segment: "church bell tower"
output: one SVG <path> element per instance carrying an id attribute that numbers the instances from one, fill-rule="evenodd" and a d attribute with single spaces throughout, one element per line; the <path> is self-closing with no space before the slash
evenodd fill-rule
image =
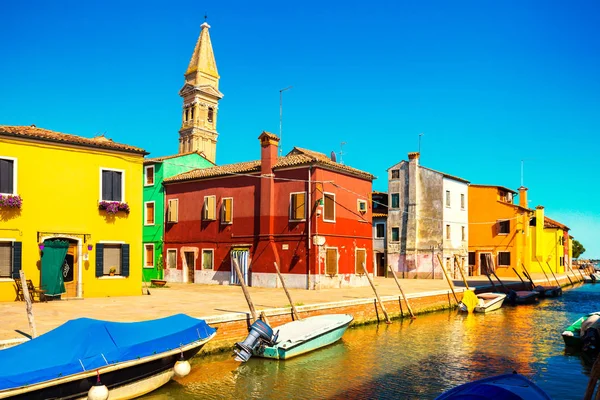
<path id="1" fill-rule="evenodd" d="M 179 131 L 179 154 L 195 151 L 202 152 L 209 161 L 215 163 L 216 157 L 216 146 L 218 134 L 216 129 L 218 109 L 218 102 L 224 96 L 218 89 L 220 77 L 218 73 L 209 33 L 210 26 L 205 21 L 201 26 L 201 31 L 185 75 L 185 83 L 179 94 L 183 99 L 182 125 Z"/>

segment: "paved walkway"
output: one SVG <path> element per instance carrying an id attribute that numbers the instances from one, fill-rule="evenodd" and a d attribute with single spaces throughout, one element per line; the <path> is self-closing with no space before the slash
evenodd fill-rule
<path id="1" fill-rule="evenodd" d="M 34 304 L 33 308 L 38 335 L 46 332 L 71 319 L 83 317 L 130 322 L 159 318 L 178 313 L 184 313 L 199 318 L 224 314 L 248 312 L 248 307 L 240 287 L 236 286 L 204 285 L 169 283 L 168 287 L 150 289 L 151 295 L 107 298 L 92 298 L 81 300 L 65 300 Z M 356 288 L 310 290 L 295 289 L 291 290 L 291 295 L 296 305 L 307 305 L 370 298 L 375 298 L 371 286 Z M 24 302 L 0 303 L 0 340 L 19 338 L 30 333 Z M 256 288 L 252 287 L 249 291 L 257 310 L 287 307 L 288 302 L 283 289 Z M 407 295 L 443 290 L 449 290 L 445 280 L 415 279 L 400 279 L 401 285 Z M 375 284 L 380 296 L 396 296 L 400 293 L 392 278 L 375 278 Z M 468 281 L 470 286 L 490 286 L 486 277 L 474 277 Z M 464 287 L 462 281 L 454 281 L 457 288 Z M 544 275 L 534 276 L 534 280 L 545 280 Z M 512 283 L 516 280 L 500 278 L 506 283 Z"/>

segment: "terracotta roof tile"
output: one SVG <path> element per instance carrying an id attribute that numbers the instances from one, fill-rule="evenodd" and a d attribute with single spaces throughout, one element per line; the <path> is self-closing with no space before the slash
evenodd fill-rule
<path id="1" fill-rule="evenodd" d="M 357 176 L 364 179 L 373 180 L 374 176 L 371 174 L 330 160 L 325 154 L 295 147 L 292 151 L 285 156 L 278 159 L 274 167 L 274 170 L 305 165 L 315 164 L 328 169 Z M 225 165 L 202 169 L 197 169 L 165 179 L 164 182 L 174 182 L 201 179 L 212 177 L 224 176 L 232 174 L 253 173 L 260 172 L 261 163 L 260 160 Z"/>
<path id="2" fill-rule="evenodd" d="M 372 217 L 375 218 L 379 217 L 379 218 L 383 217 L 387 217 L 389 215 L 386 213 L 372 213 Z"/>
<path id="3" fill-rule="evenodd" d="M 567 231 L 571 229 L 567 227 L 567 226 L 558 222 L 547 217 L 544 217 L 544 228 L 555 228 L 565 230 Z"/>
<path id="4" fill-rule="evenodd" d="M 0 125 L 0 135 L 41 140 L 46 141 L 104 149 L 118 150 L 128 152 L 143 154 L 148 154 L 145 150 L 132 146 L 115 142 L 103 135 L 92 138 L 87 138 L 80 136 L 58 132 L 32 126 L 10 126 Z"/>

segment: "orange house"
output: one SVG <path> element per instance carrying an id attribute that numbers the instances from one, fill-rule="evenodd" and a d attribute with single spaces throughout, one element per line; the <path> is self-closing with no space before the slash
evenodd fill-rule
<path id="1" fill-rule="evenodd" d="M 516 276 L 514 269 L 522 275 L 522 264 L 528 269 L 531 259 L 529 221 L 534 212 L 527 207 L 527 188 L 523 187 L 519 188 L 519 193 L 502 186 L 470 184 L 468 193 L 469 231 L 468 245 L 469 251 L 469 269 L 470 275 L 479 275 L 483 273 L 482 266 L 486 265 L 487 254 L 491 254 L 497 276 Z M 520 200 L 518 204 L 514 203 L 514 198 L 517 194 Z"/>

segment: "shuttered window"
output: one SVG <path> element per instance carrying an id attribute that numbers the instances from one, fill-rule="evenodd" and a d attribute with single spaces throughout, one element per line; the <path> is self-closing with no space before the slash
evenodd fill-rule
<path id="1" fill-rule="evenodd" d="M 167 252 L 167 267 L 173 269 L 177 268 L 177 250 L 175 249 L 168 249 Z"/>
<path id="2" fill-rule="evenodd" d="M 106 170 L 102 169 L 102 179 L 101 188 L 102 186 L 101 200 L 108 201 L 114 201 L 123 202 L 123 195 L 122 190 L 123 186 L 122 176 L 122 172 L 118 171 L 110 170 Z"/>
<path id="3" fill-rule="evenodd" d="M 216 200 L 215 196 L 205 196 L 204 198 L 203 213 L 203 220 L 216 220 L 215 216 L 216 212 L 215 208 L 216 204 Z"/>
<path id="4" fill-rule="evenodd" d="M 510 220 L 504 220 L 502 221 L 498 221 L 498 233 L 501 234 L 509 234 L 510 232 Z"/>
<path id="5" fill-rule="evenodd" d="M 154 266 L 154 245 L 152 244 L 145 244 L 145 256 L 144 267 L 147 268 L 153 268 Z"/>
<path id="6" fill-rule="evenodd" d="M 12 266 L 12 242 L 0 242 L 0 278 L 11 278 Z"/>
<path id="7" fill-rule="evenodd" d="M 0 193 L 7 194 L 14 194 L 14 160 L 4 159 L 0 159 Z"/>
<path id="8" fill-rule="evenodd" d="M 335 221 L 335 195 L 333 194 L 325 193 L 324 196 L 324 220 L 329 221 Z"/>
<path id="9" fill-rule="evenodd" d="M 152 166 L 146 166 L 145 169 L 145 186 L 150 186 L 154 185 L 154 165 L 150 165 Z"/>
<path id="10" fill-rule="evenodd" d="M 338 272 L 338 262 L 337 249 L 333 248 L 329 248 L 327 249 L 326 249 L 325 272 L 328 275 L 336 275 Z"/>
<path id="11" fill-rule="evenodd" d="M 178 222 L 178 199 L 171 199 L 168 201 L 167 222 L 173 223 Z"/>
<path id="12" fill-rule="evenodd" d="M 232 223 L 233 211 L 233 198 L 223 198 L 222 203 L 222 211 L 221 215 L 222 223 L 228 224 Z"/>
<path id="13" fill-rule="evenodd" d="M 148 225 L 154 225 L 155 223 L 155 203 L 153 202 L 149 202 L 145 203 L 145 224 Z"/>
<path id="14" fill-rule="evenodd" d="M 356 274 L 363 274 L 365 273 L 366 261 L 366 250 L 364 249 L 357 249 L 356 252 L 356 257 L 355 268 Z"/>
<path id="15" fill-rule="evenodd" d="M 215 269 L 214 268 L 214 251 L 211 249 L 203 249 L 202 252 L 202 269 L 209 270 Z"/>
<path id="16" fill-rule="evenodd" d="M 290 220 L 304 220 L 306 217 L 305 194 L 304 192 L 300 193 L 291 193 L 290 216 Z"/>
<path id="17" fill-rule="evenodd" d="M 120 244 L 104 244 L 104 248 L 103 257 L 104 261 L 103 266 L 103 275 L 110 275 L 111 269 L 112 267 L 115 270 L 114 275 L 121 275 L 121 254 L 122 250 Z"/>

